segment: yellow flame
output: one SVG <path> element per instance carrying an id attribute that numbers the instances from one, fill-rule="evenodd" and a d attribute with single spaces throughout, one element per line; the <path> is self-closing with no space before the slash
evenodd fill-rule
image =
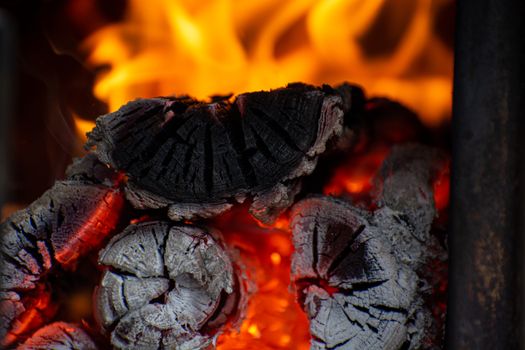
<path id="1" fill-rule="evenodd" d="M 73 119 L 75 123 L 75 126 L 77 134 L 80 140 L 84 143 L 86 142 L 87 138 L 86 134 L 94 128 L 95 124 L 93 121 L 83 119 L 78 116 L 74 114 L 73 115 Z"/>
<path id="2" fill-rule="evenodd" d="M 451 0 L 300 0 L 278 1 L 207 0 L 198 2 L 186 0 L 129 0 L 124 21 L 103 28 L 87 39 L 83 46 L 93 67 L 110 67 L 98 75 L 94 92 L 99 99 L 108 103 L 112 111 L 133 98 L 175 94 L 188 94 L 198 98 L 205 98 L 214 94 L 240 93 L 248 91 L 280 87 L 294 81 L 316 84 L 335 84 L 346 81 L 362 84 L 370 95 L 381 95 L 398 99 L 419 113 L 427 124 L 436 124 L 450 115 L 452 60 L 452 53 L 437 38 L 432 30 L 437 10 Z M 380 41 L 396 32 L 395 44 L 388 52 L 370 53 L 367 47 Z M 389 24 L 381 26 L 381 18 L 389 18 Z"/>

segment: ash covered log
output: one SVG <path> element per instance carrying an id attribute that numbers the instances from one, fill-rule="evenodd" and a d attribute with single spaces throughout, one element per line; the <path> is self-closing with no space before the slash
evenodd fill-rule
<path id="1" fill-rule="evenodd" d="M 63 322 L 55 322 L 40 329 L 36 332 L 22 344 L 16 348 L 19 350 L 47 350 L 51 349 L 56 350 L 97 350 L 98 348 L 88 334 L 77 325 Z"/>
<path id="2" fill-rule="evenodd" d="M 380 208 L 387 207 L 402 215 L 405 222 L 419 241 L 426 241 L 429 237 L 431 225 L 436 214 L 433 189 L 433 180 L 444 166 L 447 160 L 441 151 L 416 144 L 406 144 L 402 146 L 395 146 L 383 163 L 378 174 L 374 179 L 376 202 Z"/>
<path id="3" fill-rule="evenodd" d="M 441 332 L 432 316 L 429 305 L 425 304 L 425 296 L 431 292 L 431 287 L 420 274 L 432 259 L 445 259 L 444 251 L 429 231 L 435 214 L 431 183 L 434 165 L 441 162 L 437 153 L 421 146 L 396 147 L 384 164 L 378 178 L 378 209 L 373 212 L 355 207 L 346 202 L 328 197 L 306 199 L 293 206 L 291 226 L 295 251 L 292 261 L 292 279 L 299 293 L 299 299 L 309 318 L 313 349 L 409 349 L 436 348 Z"/>
<path id="4" fill-rule="evenodd" d="M 111 344 L 118 349 L 163 349 L 167 348 L 186 349 L 203 349 L 208 348 L 226 323 L 233 322 L 243 307 L 239 301 L 243 299 L 241 287 L 229 255 L 223 246 L 218 233 L 192 226 L 182 226 L 167 222 L 154 221 L 130 226 L 121 234 L 114 237 L 100 255 L 99 262 L 107 267 L 100 285 L 95 292 L 95 315 L 104 330 L 111 333 Z"/>
<path id="5" fill-rule="evenodd" d="M 213 216 L 230 208 L 235 201 L 242 202 L 246 196 L 253 196 L 251 213 L 264 222 L 270 222 L 285 208 L 292 204 L 294 197 L 300 188 L 299 178 L 312 172 L 315 168 L 318 155 L 325 151 L 327 141 L 342 134 L 343 110 L 350 108 L 353 90 L 342 88 L 338 91 L 326 86 L 321 89 L 301 84 L 292 84 L 285 88 L 270 91 L 241 94 L 233 100 L 219 99 L 210 104 L 187 98 L 168 98 L 140 99 L 129 103 L 117 111 L 98 118 L 95 129 L 89 135 L 87 146 L 93 148 L 100 160 L 128 175 L 127 196 L 136 208 L 169 208 L 168 215 L 174 220 Z"/>
<path id="6" fill-rule="evenodd" d="M 54 267 L 59 266 L 66 269 L 72 269 L 80 257 L 100 244 L 103 239 L 113 231 L 117 224 L 124 205 L 124 196 L 115 185 L 116 175 L 91 155 L 71 165 L 67 180 L 58 182 L 27 208 L 12 215 L 0 227 L 1 244 L 0 249 L 3 261 L 0 271 L 0 278 L 2 321 L 0 335 L 3 345 L 11 344 L 28 331 L 38 326 L 51 317 L 54 307 L 49 299 L 50 289 L 46 282 L 46 276 Z"/>

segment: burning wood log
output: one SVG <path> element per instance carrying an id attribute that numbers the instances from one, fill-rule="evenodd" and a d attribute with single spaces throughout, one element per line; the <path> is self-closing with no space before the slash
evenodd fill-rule
<path id="1" fill-rule="evenodd" d="M 40 198 L 25 209 L 14 214 L 0 226 L 1 245 L 0 249 L 3 259 L 0 275 L 2 297 L 1 306 L 3 320 L 0 332 L 0 337 L 5 345 L 10 344 L 23 334 L 47 321 L 52 315 L 54 307 L 49 300 L 50 290 L 46 283 L 46 276 L 57 265 L 63 268 L 72 269 L 79 258 L 90 250 L 98 246 L 107 235 L 111 233 L 117 224 L 124 205 L 124 199 L 120 190 L 113 185 L 116 175 L 91 155 L 74 164 L 69 170 L 68 180 L 58 182 Z"/>
<path id="2" fill-rule="evenodd" d="M 168 216 L 174 220 L 213 216 L 230 208 L 234 202 L 241 202 L 248 196 L 253 196 L 251 213 L 264 222 L 271 223 L 282 210 L 292 204 L 294 197 L 300 189 L 299 178 L 312 172 L 315 167 L 318 155 L 325 151 L 327 142 L 342 133 L 343 107 L 350 108 L 352 89 L 343 89 L 339 92 L 327 86 L 321 89 L 301 84 L 292 84 L 287 87 L 271 91 L 241 94 L 231 101 L 227 97 L 215 99 L 212 103 L 205 103 L 185 97 L 173 98 L 140 99 L 129 103 L 116 112 L 99 117 L 94 130 L 88 134 L 88 146 L 92 147 L 101 161 L 129 176 L 126 191 L 127 197 L 136 208 L 168 208 Z"/>
<path id="3" fill-rule="evenodd" d="M 97 350 L 98 348 L 86 332 L 76 325 L 63 322 L 55 322 L 40 329 L 36 332 L 22 344 L 16 348 L 19 350 L 47 350 L 51 349 L 58 350 Z"/>
<path id="4" fill-rule="evenodd" d="M 355 207 L 348 203 L 334 198 L 324 197 L 306 199 L 293 206 L 291 224 L 296 251 L 292 261 L 292 278 L 297 288 L 300 300 L 309 318 L 313 349 L 413 349 L 430 348 L 438 336 L 430 310 L 424 301 L 424 295 L 430 293 L 428 283 L 418 274 L 432 258 L 443 257 L 444 253 L 434 237 L 430 235 L 430 227 L 435 214 L 431 183 L 434 167 L 441 162 L 436 152 L 420 146 L 408 146 L 394 149 L 388 159 L 384 163 L 377 180 L 378 191 L 377 204 L 379 208 L 373 212 Z"/>
<path id="5" fill-rule="evenodd" d="M 408 349 L 431 348 L 439 333 L 426 296 L 432 292 L 430 261 L 445 258 L 443 251 L 430 231 L 435 214 L 432 180 L 442 165 L 439 153 L 423 146 L 411 145 L 395 148 L 383 163 L 385 153 L 399 138 L 383 120 L 377 128 L 370 117 L 370 109 L 360 89 L 345 84 L 335 89 L 295 84 L 273 91 L 242 94 L 236 98 L 216 97 L 208 104 L 185 97 L 140 99 L 100 118 L 87 143 L 95 150 L 69 168 L 67 179 L 59 182 L 30 206 L 10 217 L 1 227 L 1 250 L 5 263 L 1 270 L 2 345 L 13 346 L 25 340 L 32 330 L 56 319 L 71 320 L 59 311 L 55 317 L 60 286 L 50 285 L 74 268 L 79 258 L 100 247 L 106 237 L 123 229 L 125 198 L 137 209 L 167 209 L 147 211 L 148 218 L 135 221 L 110 241 L 98 256 L 103 275 L 94 293 L 94 316 L 100 327 L 91 334 L 103 345 L 121 349 L 166 348 L 189 349 L 212 349 L 219 335 L 239 323 L 246 309 L 249 284 L 245 279 L 256 276 L 238 268 L 220 234 L 215 230 L 169 221 L 216 216 L 249 197 L 251 214 L 267 224 L 293 203 L 303 177 L 314 172 L 318 158 L 330 145 L 338 150 L 324 162 L 354 148 L 363 147 L 375 137 L 386 139 L 384 152 L 367 179 L 377 172 L 374 191 L 354 198 L 359 205 L 328 197 L 313 197 L 297 203 L 290 214 L 295 250 L 292 261 L 292 281 L 309 320 L 312 349 Z M 82 339 L 83 330 L 59 322 L 43 328 L 25 342 L 26 349 L 42 347 L 90 348 L 91 343 Z M 328 172 L 311 177 L 322 187 L 329 176 Z M 281 264 L 281 254 L 271 251 L 272 264 Z M 250 335 L 260 332 L 255 323 L 247 328 Z M 393 104 L 374 101 L 389 110 Z M 306 183 L 304 193 L 317 190 Z M 135 210 L 128 211 L 134 218 L 142 216 Z M 288 270 L 290 245 L 285 256 Z M 309 339 L 305 326 L 302 341 Z M 349 124 L 363 130 L 350 130 Z"/>
<path id="6" fill-rule="evenodd" d="M 167 222 L 154 221 L 129 226 L 123 233 L 113 238 L 100 255 L 99 262 L 108 268 L 95 294 L 96 305 L 95 313 L 103 329 L 111 333 L 111 344 L 118 349 L 162 349 L 166 348 L 189 349 L 208 349 L 224 325 L 228 322 L 235 319 L 239 312 L 242 291 L 231 259 L 223 245 L 220 236 L 217 232 L 203 229 L 193 226 L 182 226 Z"/>

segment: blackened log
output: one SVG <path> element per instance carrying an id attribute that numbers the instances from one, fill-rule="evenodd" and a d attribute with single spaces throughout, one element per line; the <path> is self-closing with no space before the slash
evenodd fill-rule
<path id="1" fill-rule="evenodd" d="M 419 279 L 416 273 L 398 257 L 398 247 L 391 243 L 388 233 L 373 225 L 367 214 L 344 203 L 329 198 L 308 199 L 294 206 L 292 226 L 296 251 L 292 261 L 292 278 L 298 290 L 305 310 L 310 320 L 310 330 L 312 337 L 312 349 L 378 349 L 397 350 L 407 343 L 409 349 L 418 349 L 427 330 L 432 323 L 429 310 L 425 309 L 418 290 Z M 410 239 L 410 230 L 406 227 L 399 225 L 392 219 L 392 230 L 402 234 L 403 238 Z"/>
<path id="2" fill-rule="evenodd" d="M 102 328 L 111 333 L 111 342 L 114 347 L 120 349 L 162 349 L 166 348 L 189 349 L 205 349 L 211 345 L 225 323 L 237 314 L 239 305 L 232 308 L 231 303 L 239 301 L 241 292 L 232 261 L 217 232 L 190 226 L 182 226 L 166 222 L 152 221 L 129 226 L 122 234 L 115 236 L 100 254 L 99 263 L 107 267 L 100 285 L 95 292 L 95 315 Z"/>
<path id="3" fill-rule="evenodd" d="M 7 266 L 13 265 L 17 270 L 30 272 L 29 276 L 20 280 L 12 279 L 13 275 L 6 274 L 2 279 L 2 287 L 24 289 L 32 286 L 33 276 L 37 276 L 49 269 L 54 259 L 65 268 L 71 267 L 80 256 L 100 243 L 115 227 L 124 204 L 123 196 L 120 190 L 113 185 L 115 180 L 111 172 L 105 173 L 106 168 L 90 156 L 76 163 L 69 169 L 69 180 L 59 181 L 26 209 L 16 212 L 1 225 L 2 239 L 1 250 L 8 262 Z M 100 165 L 103 170 L 96 170 Z M 96 179 L 102 175 L 101 181 Z"/>
<path id="4" fill-rule="evenodd" d="M 51 349 L 56 350 L 97 350 L 98 348 L 88 334 L 77 325 L 63 322 L 56 322 L 42 328 L 37 331 L 21 345 L 17 347 L 17 350 L 47 350 Z"/>
<path id="5" fill-rule="evenodd" d="M 435 347 L 439 340 L 440 332 L 424 297 L 432 290 L 421 274 L 432 259 L 445 259 L 444 251 L 429 231 L 435 212 L 430 184 L 432 177 L 433 160 L 438 164 L 440 159 L 434 151 L 414 146 L 396 148 L 385 162 L 377 181 L 379 189 L 378 202 L 379 208 L 373 212 L 357 208 L 343 201 L 328 197 L 306 199 L 293 206 L 291 225 L 295 250 L 292 260 L 292 280 L 297 289 L 300 301 L 310 320 L 310 329 L 312 337 L 312 349 L 429 349 Z M 410 182 L 405 182 L 405 177 L 412 173 L 417 175 L 410 176 Z M 411 207 L 415 202 L 418 212 L 413 212 Z M 396 173 L 396 165 L 400 165 L 400 173 Z"/>
<path id="6" fill-rule="evenodd" d="M 271 222 L 282 209 L 290 205 L 298 188 L 298 178 L 311 173 L 315 167 L 318 155 L 324 151 L 328 140 L 342 133 L 343 115 L 343 102 L 338 92 L 328 87 L 320 89 L 301 84 L 294 84 L 278 90 L 242 94 L 233 100 L 217 100 L 212 103 L 205 103 L 187 98 L 170 98 L 140 99 L 129 103 L 117 111 L 98 118 L 95 129 L 89 135 L 87 146 L 93 148 L 100 160 L 129 176 L 127 195 L 136 208 L 155 208 L 168 207 L 170 218 L 175 219 L 212 216 L 229 208 L 233 201 L 243 201 L 246 196 L 253 196 L 252 214 L 263 221 Z M 345 102 L 350 103 L 346 96 Z"/>
<path id="7" fill-rule="evenodd" d="M 345 120 L 344 125 L 350 126 L 355 122 L 354 118 L 362 112 L 365 104 L 366 98 L 365 94 L 363 90 L 360 86 L 355 85 L 345 82 L 335 87 L 335 89 L 342 99 L 342 104 L 345 114 L 344 118 Z"/>
<path id="8" fill-rule="evenodd" d="M 75 163 L 69 170 L 69 179 L 58 182 L 27 208 L 15 213 L 0 225 L 0 251 L 3 261 L 0 271 L 0 289 L 2 293 L 2 310 L 10 310 L 1 325 L 0 336 L 4 345 L 16 341 L 18 337 L 45 321 L 38 315 L 49 310 L 42 308 L 42 301 L 49 292 L 46 286 L 46 276 L 57 265 L 67 269 L 72 269 L 79 258 L 100 244 L 117 226 L 124 203 L 124 195 L 115 185 L 116 175 L 94 157 L 90 156 Z"/>
<path id="9" fill-rule="evenodd" d="M 10 257 L 21 263 L 17 268 L 24 266 L 36 276 L 40 274 L 39 268 L 48 269 L 50 264 L 49 256 L 53 256 L 58 263 L 65 266 L 70 266 L 84 253 L 98 244 L 115 227 L 123 201 L 118 190 L 110 189 L 104 186 L 78 183 L 73 181 L 63 181 L 55 184 L 55 186 L 25 210 L 17 212 L 7 220 L 3 236 L 4 240 L 5 253 Z M 38 255 L 32 255 L 30 251 L 38 251 Z M 20 255 L 28 253 L 27 258 Z M 41 260 L 41 264 L 36 263 Z"/>

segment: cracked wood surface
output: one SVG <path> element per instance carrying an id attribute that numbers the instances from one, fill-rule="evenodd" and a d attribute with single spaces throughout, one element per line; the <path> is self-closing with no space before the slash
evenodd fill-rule
<path id="1" fill-rule="evenodd" d="M 217 99 L 207 104 L 186 97 L 170 98 L 140 99 L 129 103 L 117 111 L 98 118 L 95 129 L 88 135 L 88 147 L 93 148 L 100 160 L 127 174 L 129 178 L 127 189 L 128 199 L 138 208 L 169 208 L 168 215 L 174 220 L 213 216 L 228 209 L 235 201 L 242 202 L 246 196 L 253 196 L 252 214 L 261 220 L 269 223 L 285 208 L 291 205 L 299 187 L 297 179 L 314 171 L 318 155 L 325 151 L 326 142 L 342 133 L 343 119 L 343 99 L 337 91 L 327 86 L 321 89 L 302 84 L 292 84 L 285 88 L 242 94 L 233 100 Z M 345 101 L 349 104 L 349 97 L 345 95 Z"/>
<path id="2" fill-rule="evenodd" d="M 93 157 L 87 157 L 73 164 L 68 172 L 69 178 L 63 181 L 59 181 L 26 209 L 18 211 L 1 224 L 0 229 L 1 244 L 0 249 L 3 261 L 0 271 L 0 278 L 2 321 L 0 328 L 0 337 L 6 346 L 25 333 L 47 321 L 52 311 L 48 301 L 52 288 L 46 284 L 46 275 L 57 266 L 68 269 L 73 268 L 79 258 L 100 244 L 104 238 L 112 232 L 117 224 L 124 202 L 123 194 L 119 190 L 108 185 L 112 183 L 114 174 Z"/>
<path id="3" fill-rule="evenodd" d="M 292 280 L 296 287 L 300 301 L 310 320 L 311 344 L 312 349 L 383 349 L 387 350 L 433 348 L 437 336 L 430 310 L 424 302 L 424 295 L 429 292 L 427 283 L 417 274 L 431 258 L 444 254 L 434 237 L 430 236 L 429 228 L 435 215 L 431 184 L 435 162 L 439 163 L 439 157 L 435 151 L 421 146 L 410 145 L 394 149 L 383 165 L 376 183 L 379 189 L 377 200 L 379 208 L 373 212 L 355 207 L 344 201 L 329 197 L 316 197 L 303 200 L 293 207 L 291 225 L 295 250 L 292 261 Z"/>
<path id="4" fill-rule="evenodd" d="M 96 350 L 98 349 L 96 345 L 87 333 L 79 327 L 77 325 L 63 322 L 55 322 L 40 329 L 36 332 L 22 344 L 15 349 L 20 350 L 47 350 L 51 349 L 56 350 Z"/>
<path id="5" fill-rule="evenodd" d="M 218 233 L 189 225 L 183 226 L 168 222 L 154 221 L 129 226 L 122 234 L 115 236 L 100 254 L 99 263 L 107 267 L 100 285 L 95 292 L 95 314 L 102 327 L 111 334 L 111 344 L 118 349 L 206 349 L 210 347 L 221 329 L 229 319 L 235 318 L 239 305 L 232 306 L 232 301 L 238 303 L 241 291 L 233 265 Z"/>
<path id="6" fill-rule="evenodd" d="M 173 220 L 213 217 L 251 196 L 251 214 L 265 222 L 270 222 L 294 201 L 301 188 L 300 178 L 313 172 L 319 156 L 331 141 L 348 142 L 342 134 L 343 122 L 352 106 L 364 98 L 360 89 L 345 84 L 335 89 L 295 84 L 281 89 L 243 94 L 234 99 L 218 98 L 211 103 L 203 103 L 186 97 L 143 99 L 128 103 L 116 112 L 100 117 L 87 143 L 95 150 L 69 168 L 67 180 L 59 182 L 25 210 L 16 213 L 1 225 L 3 263 L 0 278 L 1 338 L 18 342 L 31 331 L 20 320 L 32 313 L 31 328 L 40 326 L 52 318 L 51 292 L 45 277 L 57 267 L 71 269 L 79 258 L 95 247 L 115 229 L 124 203 L 124 195 L 118 187 L 125 187 L 126 198 L 138 209 L 168 209 L 161 213 Z M 334 198 L 318 197 L 303 200 L 293 207 L 291 224 L 296 251 L 292 260 L 292 277 L 301 305 L 309 317 L 313 349 L 432 349 L 437 332 L 424 296 L 431 289 L 420 273 L 429 259 L 445 254 L 429 232 L 435 213 L 431 180 L 439 166 L 439 153 L 417 144 L 393 148 L 375 179 L 375 210 L 369 211 Z M 95 295 L 97 321 L 116 349 L 213 349 L 215 339 L 227 324 L 235 323 L 243 312 L 247 297 L 231 258 L 218 233 L 212 230 L 165 221 L 150 221 L 130 226 L 113 238 L 100 254 L 99 262 L 105 269 Z M 24 343 L 25 349 L 36 349 L 43 344 L 51 348 L 92 349 L 79 326 L 56 323 L 40 329 Z"/>

